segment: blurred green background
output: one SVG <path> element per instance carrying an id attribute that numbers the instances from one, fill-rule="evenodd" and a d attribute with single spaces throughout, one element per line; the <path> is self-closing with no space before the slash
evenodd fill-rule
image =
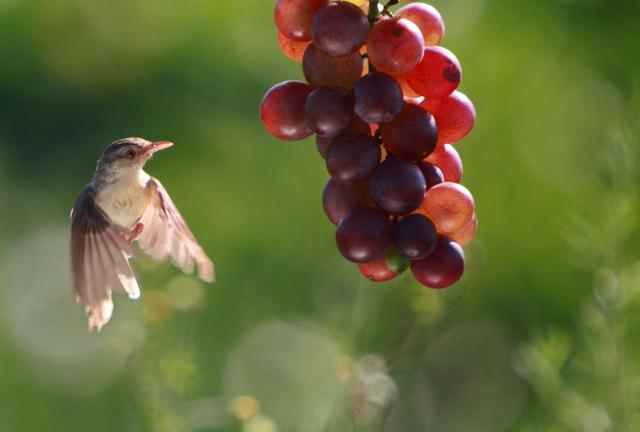
<path id="1" fill-rule="evenodd" d="M 481 230 L 467 251 L 468 269 L 461 283 L 441 293 L 418 286 L 409 275 L 383 285 L 369 283 L 335 250 L 334 228 L 323 215 L 320 199 L 327 173 L 311 139 L 290 144 L 269 137 L 259 122 L 258 107 L 265 90 L 279 81 L 302 78 L 301 67 L 278 52 L 271 0 L 222 1 L 120 0 L 0 0 L 0 431 L 355 431 L 640 431 L 640 269 L 638 237 L 640 102 L 640 1 L 556 0 L 535 1 L 479 0 L 433 0 L 448 25 L 443 45 L 456 52 L 464 69 L 461 90 L 473 100 L 479 113 L 476 130 L 457 146 L 465 162 L 464 184 L 475 194 Z M 138 303 L 116 296 L 114 318 L 99 335 L 87 335 L 84 313 L 73 301 L 68 268 L 68 215 L 77 194 L 90 177 L 100 153 L 111 140 L 132 135 L 174 141 L 177 146 L 153 159 L 147 170 L 163 181 L 217 267 L 217 284 L 205 286 L 170 266 L 143 258 L 134 264 L 144 293 Z"/>

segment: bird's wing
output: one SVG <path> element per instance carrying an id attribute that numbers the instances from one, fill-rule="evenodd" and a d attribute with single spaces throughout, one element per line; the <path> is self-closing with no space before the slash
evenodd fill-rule
<path id="1" fill-rule="evenodd" d="M 95 203 L 95 190 L 90 184 L 82 192 L 78 198 L 72 212 L 71 247 L 71 259 L 76 301 L 83 305 L 88 316 L 90 331 L 94 328 L 100 329 L 111 317 L 113 306 L 111 295 L 113 290 L 123 289 L 131 298 L 139 298 L 140 290 L 128 260 L 133 255 L 132 245 L 122 237 L 120 232 L 111 222 L 108 217 Z"/>
<path id="2" fill-rule="evenodd" d="M 170 256 L 174 264 L 186 273 L 191 273 L 194 269 L 194 262 L 198 267 L 198 274 L 201 279 L 207 282 L 214 282 L 214 268 L 213 264 L 197 241 L 164 187 L 157 179 L 152 176 L 146 186 L 151 196 L 151 203 L 140 220 L 143 226 L 142 231 L 137 240 L 142 249 L 156 260 L 162 260 Z"/>

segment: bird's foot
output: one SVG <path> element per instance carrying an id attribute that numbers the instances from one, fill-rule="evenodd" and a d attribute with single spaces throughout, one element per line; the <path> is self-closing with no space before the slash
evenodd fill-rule
<path id="1" fill-rule="evenodd" d="M 143 230 L 144 226 L 142 223 L 137 223 L 132 230 L 128 233 L 124 233 L 123 236 L 125 240 L 129 242 L 134 242 L 132 241 L 136 240 Z"/>

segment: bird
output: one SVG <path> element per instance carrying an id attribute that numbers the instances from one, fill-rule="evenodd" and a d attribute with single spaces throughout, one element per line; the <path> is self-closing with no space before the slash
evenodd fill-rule
<path id="1" fill-rule="evenodd" d="M 129 260 L 134 254 L 133 242 L 154 259 L 160 261 L 169 257 L 174 264 L 186 273 L 192 273 L 196 264 L 199 278 L 206 282 L 214 282 L 214 265 L 198 242 L 161 182 L 144 171 L 145 163 L 157 152 L 173 146 L 169 141 L 150 141 L 136 136 L 117 140 L 108 145 L 98 161 L 95 174 L 79 195 L 71 212 L 71 266 L 76 302 L 83 306 L 88 318 L 89 331 L 100 330 L 111 319 L 113 311 L 112 292 L 124 292 L 132 299 L 140 298 L 140 289 Z"/>

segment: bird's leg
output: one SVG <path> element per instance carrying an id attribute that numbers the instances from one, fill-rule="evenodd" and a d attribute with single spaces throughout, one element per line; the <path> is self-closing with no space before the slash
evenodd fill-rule
<path id="1" fill-rule="evenodd" d="M 123 233 L 122 235 L 125 240 L 129 242 L 133 242 L 140 235 L 143 230 L 144 226 L 142 223 L 138 222 L 134 227 L 129 233 Z"/>

